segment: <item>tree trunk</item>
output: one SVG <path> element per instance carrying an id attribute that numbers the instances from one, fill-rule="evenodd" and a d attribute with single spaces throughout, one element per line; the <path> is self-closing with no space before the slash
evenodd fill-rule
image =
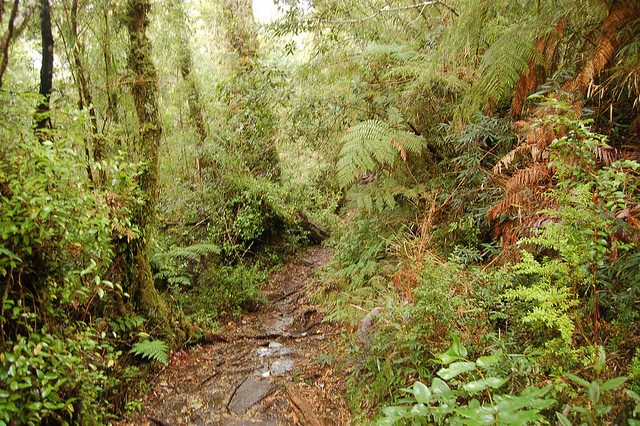
<path id="1" fill-rule="evenodd" d="M 7 36 L 2 41 L 2 47 L 1 45 L 2 53 L 2 58 L 0 64 L 0 88 L 2 87 L 4 74 L 6 71 L 8 63 L 9 50 L 9 46 L 14 32 L 14 26 L 18 10 L 19 0 L 14 0 L 13 6 L 11 12 L 9 19 L 7 32 Z M 2 9 L 4 9 L 4 1 L 2 4 Z"/>
<path id="2" fill-rule="evenodd" d="M 93 149 L 93 156 L 97 162 L 102 159 L 102 143 L 98 134 L 98 127 L 97 116 L 90 87 L 90 77 L 83 63 L 82 54 L 84 50 L 80 42 L 78 28 L 78 0 L 72 0 L 69 21 L 71 36 L 71 46 L 79 95 L 78 106 L 80 110 L 88 108 L 92 136 L 91 139 L 85 148 L 87 159 L 87 172 L 90 180 L 97 184 L 99 184 L 104 181 L 104 172 L 99 169 L 98 174 L 94 174 L 91 168 L 90 164 L 92 156 L 89 144 Z"/>
<path id="3" fill-rule="evenodd" d="M 189 43 L 186 24 L 183 20 L 181 30 L 179 51 L 179 65 L 181 74 L 187 87 L 187 96 L 190 118 L 197 132 L 200 141 L 204 143 L 207 135 L 202 106 L 200 92 L 197 86 L 196 80 L 192 73 L 192 54 Z M 181 18 L 185 19 L 184 15 L 181 12 Z"/>
<path id="4" fill-rule="evenodd" d="M 49 0 L 40 0 L 40 26 L 42 42 L 42 60 L 40 74 L 40 80 L 39 93 L 41 96 L 41 101 L 38 106 L 35 116 L 35 120 L 34 130 L 41 142 L 46 140 L 46 129 L 51 129 L 50 108 L 50 99 L 52 91 L 53 68 L 54 54 L 54 42 L 52 33 L 51 16 L 51 12 Z"/>
<path id="5" fill-rule="evenodd" d="M 253 70 L 258 54 L 257 26 L 253 15 L 252 0 L 224 0 L 222 3 L 223 11 L 223 15 L 227 28 L 226 34 L 228 42 L 232 49 L 238 54 L 239 62 L 238 67 L 241 71 L 246 72 Z"/>
<path id="6" fill-rule="evenodd" d="M 118 115 L 117 111 L 118 105 L 116 87 L 116 82 L 113 77 L 114 72 L 113 57 L 110 41 L 111 38 L 110 29 L 109 15 L 111 7 L 110 2 L 107 1 L 107 5 L 103 8 L 104 28 L 104 32 L 102 42 L 102 50 L 104 62 L 106 88 L 107 100 L 107 107 L 105 121 L 118 121 Z"/>
<path id="7" fill-rule="evenodd" d="M 129 292 L 136 307 L 155 325 L 165 329 L 168 325 L 168 312 L 154 285 L 152 274 L 148 258 L 148 241 L 155 218 L 154 212 L 158 196 L 158 152 L 162 131 L 158 113 L 157 88 L 157 75 L 151 56 L 151 44 L 146 33 L 148 22 L 147 14 L 150 8 L 150 0 L 129 0 L 127 25 L 129 36 L 129 49 L 128 64 L 132 74 L 130 87 L 139 124 L 139 146 L 142 159 L 146 162 L 146 166 L 139 178 L 139 186 L 144 196 L 144 203 L 135 210 L 131 222 L 138 226 L 141 233 L 139 237 L 126 244 L 127 281 Z"/>
<path id="8" fill-rule="evenodd" d="M 193 64 L 193 57 L 189 42 L 188 31 L 187 17 L 184 12 L 182 4 L 179 2 L 176 6 L 176 10 L 178 18 L 179 33 L 180 33 L 178 41 L 179 45 L 179 69 L 186 86 L 186 91 L 190 121 L 195 128 L 200 142 L 198 153 L 196 157 L 196 167 L 200 180 L 202 180 L 202 168 L 207 166 L 208 163 L 202 154 L 207 135 L 200 90 L 199 90 L 196 79 L 192 72 Z"/>
<path id="9" fill-rule="evenodd" d="M 18 9 L 19 0 L 14 0 L 13 6 L 11 11 L 7 29 L 0 38 L 0 55 L 2 55 L 0 61 L 0 89 L 3 83 L 3 78 L 7 68 L 9 59 L 9 47 L 27 27 L 28 21 L 36 7 L 36 2 L 31 2 L 27 4 L 22 13 L 18 13 Z M 0 13 L 0 23 L 2 22 L 3 10 Z M 4 8 L 4 0 L 0 5 Z"/>

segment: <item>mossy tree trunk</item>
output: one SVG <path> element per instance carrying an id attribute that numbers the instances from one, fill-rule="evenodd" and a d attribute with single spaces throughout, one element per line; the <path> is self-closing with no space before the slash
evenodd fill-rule
<path id="1" fill-rule="evenodd" d="M 127 287 L 136 308 L 155 325 L 166 330 L 169 322 L 167 309 L 155 287 L 148 256 L 148 240 L 155 220 L 155 208 L 158 196 L 158 153 L 162 130 L 158 112 L 157 87 L 157 74 L 151 56 L 151 43 L 146 34 L 150 4 L 150 0 L 129 0 L 127 25 L 129 37 L 129 50 L 128 63 L 131 73 L 130 87 L 139 124 L 139 153 L 147 165 L 139 178 L 139 185 L 144 195 L 144 203 L 135 209 L 132 219 L 133 224 L 137 225 L 141 233 L 140 237 L 126 243 L 125 253 L 126 265 Z"/>
<path id="2" fill-rule="evenodd" d="M 178 22 L 180 34 L 179 41 L 179 66 L 181 75 L 185 82 L 186 86 L 190 120 L 195 128 L 201 142 L 204 143 L 207 135 L 201 98 L 201 94 L 197 84 L 197 80 L 193 74 L 193 56 L 189 41 L 187 19 L 181 4 L 176 5 L 178 16 Z"/>
<path id="3" fill-rule="evenodd" d="M 207 168 L 210 164 L 204 156 L 204 147 L 207 136 L 207 132 L 204 115 L 204 110 L 201 93 L 198 87 L 197 79 L 193 73 L 193 55 L 189 40 L 189 28 L 186 14 L 181 3 L 176 3 L 177 22 L 179 34 L 178 42 L 179 56 L 179 61 L 178 66 L 186 87 L 186 92 L 190 122 L 194 127 L 198 136 L 199 143 L 198 150 L 196 157 L 196 167 L 199 178 L 202 182 L 203 176 L 203 168 Z"/>
<path id="4" fill-rule="evenodd" d="M 258 56 L 258 50 L 257 27 L 253 13 L 252 0 L 224 0 L 222 3 L 223 13 L 226 29 L 227 40 L 232 50 L 237 53 L 239 62 L 237 67 L 240 72 L 249 72 L 253 70 Z"/>
<path id="5" fill-rule="evenodd" d="M 111 23 L 110 16 L 112 13 L 110 0 L 106 0 L 103 9 L 104 32 L 102 36 L 101 45 L 104 63 L 104 74 L 106 85 L 107 105 L 105 121 L 110 123 L 118 121 L 118 90 L 119 85 L 114 77 L 114 60 L 111 45 Z"/>

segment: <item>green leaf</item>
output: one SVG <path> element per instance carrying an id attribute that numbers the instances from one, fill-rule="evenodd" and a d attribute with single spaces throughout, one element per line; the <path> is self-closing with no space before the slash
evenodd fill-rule
<path id="1" fill-rule="evenodd" d="M 503 385 L 507 382 L 508 378 L 487 377 L 489 378 L 466 383 L 462 386 L 467 392 L 474 393 L 484 390 L 490 387 L 496 389 Z"/>
<path id="2" fill-rule="evenodd" d="M 454 362 L 447 368 L 440 369 L 437 373 L 441 378 L 445 380 L 449 380 L 461 374 L 475 370 L 476 366 L 474 362 L 462 362 Z"/>
<path id="3" fill-rule="evenodd" d="M 588 395 L 591 402 L 595 404 L 599 401 L 601 392 L 600 391 L 600 387 L 598 383 L 596 382 L 592 382 L 589 387 L 588 390 Z"/>
<path id="4" fill-rule="evenodd" d="M 461 344 L 458 336 L 454 334 L 453 339 L 453 343 L 451 347 L 445 352 L 437 355 L 438 360 L 443 364 L 447 365 L 455 361 L 463 359 L 467 356 L 467 351 L 465 347 Z"/>
<path id="5" fill-rule="evenodd" d="M 447 383 L 437 377 L 433 379 L 431 386 L 431 393 L 437 396 L 450 392 L 450 388 Z"/>
<path id="6" fill-rule="evenodd" d="M 600 386 L 601 391 L 604 392 L 620 387 L 627 379 L 627 378 L 623 376 L 608 380 L 605 382 Z"/>
<path id="7" fill-rule="evenodd" d="M 431 398 L 431 392 L 428 387 L 424 384 L 418 381 L 414 382 L 412 392 L 417 402 L 425 404 L 428 404 Z"/>
<path id="8" fill-rule="evenodd" d="M 556 412 L 556 416 L 561 426 L 572 426 L 572 424 L 567 417 L 562 414 L 558 412 Z"/>
<path id="9" fill-rule="evenodd" d="M 478 358 L 476 362 L 477 366 L 486 369 L 491 366 L 494 365 L 499 362 L 502 356 L 502 350 L 499 350 L 489 356 L 485 356 Z"/>
<path id="10" fill-rule="evenodd" d="M 586 388 L 588 388 L 590 387 L 590 383 L 587 381 L 573 374 L 567 372 L 566 377 L 578 384 Z"/>

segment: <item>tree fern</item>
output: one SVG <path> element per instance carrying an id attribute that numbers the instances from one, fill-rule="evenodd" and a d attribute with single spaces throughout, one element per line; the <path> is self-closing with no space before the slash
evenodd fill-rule
<path id="1" fill-rule="evenodd" d="M 153 360 L 166 364 L 168 363 L 168 356 L 169 348 L 165 342 L 161 340 L 145 340 L 138 343 L 132 348 L 131 353 L 144 359 Z"/>
<path id="2" fill-rule="evenodd" d="M 393 165 L 399 157 L 406 162 L 408 153 L 421 153 L 424 144 L 422 137 L 418 136 L 406 131 L 392 129 L 388 124 L 374 120 L 367 120 L 352 127 L 342 138 L 343 144 L 337 164 L 337 177 L 339 184 L 343 187 L 347 187 L 353 184 L 362 173 L 378 171 L 381 167 Z"/>

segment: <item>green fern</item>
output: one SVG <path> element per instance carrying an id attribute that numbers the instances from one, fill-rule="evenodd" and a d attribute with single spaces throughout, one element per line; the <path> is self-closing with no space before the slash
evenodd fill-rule
<path id="1" fill-rule="evenodd" d="M 144 359 L 153 360 L 166 364 L 168 363 L 168 356 L 169 348 L 165 342 L 161 340 L 145 340 L 134 345 L 134 346 L 130 352 L 131 353 Z"/>
<path id="2" fill-rule="evenodd" d="M 193 261 L 197 261 L 201 259 L 201 257 L 213 254 L 218 254 L 222 251 L 218 245 L 206 243 L 198 243 L 200 244 L 195 244 L 185 247 L 175 247 L 163 253 L 158 253 L 154 255 L 159 261 L 163 260 L 181 258 Z"/>
<path id="3" fill-rule="evenodd" d="M 406 159 L 407 153 L 421 153 L 424 145 L 422 137 L 418 136 L 406 131 L 392 129 L 388 124 L 373 120 L 367 120 L 352 127 L 342 138 L 343 144 L 337 164 L 337 176 L 338 182 L 343 188 L 351 185 L 356 182 L 361 173 L 374 172 L 384 166 L 392 166 L 398 158 Z"/>

